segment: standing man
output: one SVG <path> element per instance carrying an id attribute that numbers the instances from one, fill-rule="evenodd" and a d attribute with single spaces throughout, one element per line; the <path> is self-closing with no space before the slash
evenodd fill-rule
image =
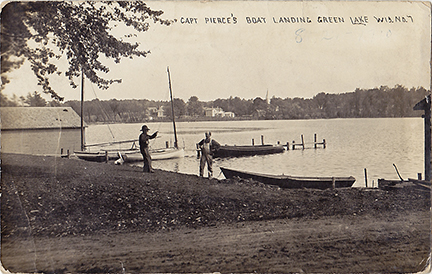
<path id="1" fill-rule="evenodd" d="M 213 174 L 212 165 L 212 156 L 214 152 L 220 148 L 220 144 L 216 141 L 212 139 L 211 138 L 211 132 L 206 132 L 205 135 L 205 139 L 201 140 L 198 144 L 199 148 L 201 149 L 200 168 L 200 175 L 202 178 L 204 171 L 204 169 L 207 162 L 208 173 L 208 177 L 211 178 Z"/>
<path id="2" fill-rule="evenodd" d="M 149 172 L 153 173 L 154 171 L 151 165 L 151 157 L 149 151 L 149 140 L 152 139 L 156 138 L 158 132 L 157 131 L 152 135 L 148 135 L 149 128 L 145 125 L 143 125 L 141 130 L 142 132 L 139 137 L 140 152 L 141 152 L 144 161 L 143 172 Z"/>

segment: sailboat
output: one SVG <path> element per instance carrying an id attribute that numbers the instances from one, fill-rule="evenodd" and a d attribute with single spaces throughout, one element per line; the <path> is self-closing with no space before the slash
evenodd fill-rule
<path id="1" fill-rule="evenodd" d="M 174 111 L 174 106 L 172 92 L 171 81 L 169 67 L 167 67 L 168 78 L 170 95 L 171 103 L 172 118 L 174 134 L 175 141 L 173 147 L 168 147 L 156 149 L 150 149 L 150 153 L 152 160 L 161 160 L 177 158 L 184 158 L 184 149 L 179 147 L 178 144 L 177 134 L 176 127 Z M 139 150 L 134 152 L 125 152 L 121 154 L 121 159 L 125 162 L 130 162 L 143 161 L 142 155 Z"/>
<path id="2" fill-rule="evenodd" d="M 121 152 L 132 152 L 139 151 L 139 147 L 135 143 L 139 140 L 130 140 L 109 142 L 97 144 L 85 145 L 84 138 L 84 120 L 83 116 L 84 98 L 84 75 L 82 72 L 81 79 L 81 114 L 80 112 L 81 119 L 81 151 L 74 151 L 74 155 L 79 158 L 85 160 L 89 161 L 102 162 L 106 162 L 109 160 L 113 160 L 121 158 Z M 126 143 L 132 143 L 131 148 L 121 149 L 102 149 L 102 147 L 112 146 L 118 144 L 123 144 Z M 85 149 L 90 147 L 97 147 L 101 148 L 99 151 L 89 151 Z"/>

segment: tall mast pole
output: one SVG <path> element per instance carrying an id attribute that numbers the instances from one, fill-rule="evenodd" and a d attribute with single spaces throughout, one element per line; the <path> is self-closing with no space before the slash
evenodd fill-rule
<path id="1" fill-rule="evenodd" d="M 84 98 L 84 74 L 82 69 L 81 80 L 81 108 L 80 112 L 81 116 L 81 151 L 84 151 L 84 118 L 83 114 Z"/>
<path id="2" fill-rule="evenodd" d="M 167 67 L 167 69 L 169 84 L 170 96 L 171 100 L 172 116 L 173 125 L 174 133 L 175 140 L 174 145 L 175 148 L 178 148 L 178 143 L 176 129 L 175 119 L 174 110 L 174 106 L 172 94 L 172 89 L 171 85 L 170 74 L 169 67 Z"/>

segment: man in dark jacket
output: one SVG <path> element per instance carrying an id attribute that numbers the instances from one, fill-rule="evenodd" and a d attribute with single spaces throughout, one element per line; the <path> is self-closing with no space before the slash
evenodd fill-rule
<path id="1" fill-rule="evenodd" d="M 141 130 L 142 132 L 139 137 L 139 141 L 140 151 L 143 157 L 144 162 L 143 171 L 144 172 L 154 172 L 152 167 L 151 164 L 151 157 L 149 151 L 149 140 L 152 139 L 156 138 L 158 132 L 157 131 L 152 135 L 148 135 L 149 128 L 145 125 L 143 125 Z"/>
<path id="2" fill-rule="evenodd" d="M 211 138 L 211 132 L 206 132 L 205 135 L 206 138 L 202 140 L 198 143 L 199 148 L 201 149 L 200 168 L 200 176 L 203 176 L 204 170 L 206 164 L 207 162 L 208 173 L 208 177 L 211 178 L 213 174 L 212 165 L 212 156 L 214 152 L 220 148 L 220 144 L 216 141 L 212 139 Z"/>

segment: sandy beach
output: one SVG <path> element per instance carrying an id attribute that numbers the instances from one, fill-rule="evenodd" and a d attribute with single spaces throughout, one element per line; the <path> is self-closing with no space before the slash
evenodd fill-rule
<path id="1" fill-rule="evenodd" d="M 282 273 L 315 272 L 412 273 L 426 270 L 430 253 L 430 191 L 415 187 L 392 190 L 357 188 L 320 190 L 304 189 L 283 189 L 251 181 L 206 179 L 196 176 L 158 170 L 152 174 L 144 174 L 140 168 L 108 163 L 93 163 L 76 159 L 8 154 L 2 154 L 1 239 L 1 259 L 3 268 L 11 272 L 76 273 L 211 272 L 275 272 Z"/>

